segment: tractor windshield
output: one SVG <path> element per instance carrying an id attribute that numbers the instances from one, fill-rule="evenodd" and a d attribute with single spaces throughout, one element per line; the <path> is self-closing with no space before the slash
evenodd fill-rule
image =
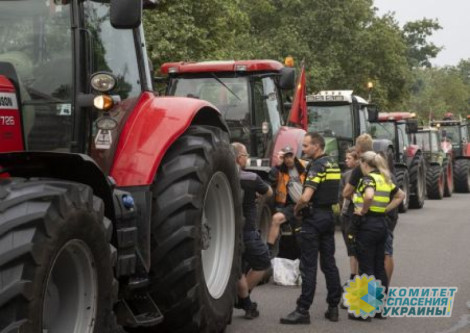
<path id="1" fill-rule="evenodd" d="M 328 106 L 324 105 L 308 105 L 309 131 L 314 131 L 322 133 L 328 136 L 338 137 L 353 140 L 353 130 L 352 126 L 353 122 L 352 117 L 352 109 L 350 105 L 332 105 Z"/>
<path id="2" fill-rule="evenodd" d="M 19 90 L 24 130 L 27 148 L 34 150 L 69 149 L 72 130 L 72 105 L 73 83 L 72 41 L 70 13 L 70 5 L 64 1 L 40 0 L 7 1 L 1 0 L 0 5 L 0 74 L 6 75 L 16 82 Z"/>
<path id="3" fill-rule="evenodd" d="M 386 139 L 395 142 L 395 126 L 393 122 L 382 122 L 380 123 L 372 123 L 370 129 L 370 133 L 373 139 Z"/>
<path id="4" fill-rule="evenodd" d="M 219 109 L 231 130 L 231 139 L 237 141 L 246 142 L 249 138 L 249 131 L 251 120 L 249 98 L 249 82 L 247 77 L 219 77 L 186 78 L 176 78 L 172 79 L 170 87 L 169 95 L 175 96 L 196 98 L 206 100 L 213 104 Z"/>
<path id="5" fill-rule="evenodd" d="M 419 132 L 415 134 L 416 140 L 416 144 L 422 148 L 424 152 L 437 152 L 439 149 L 437 132 L 430 132 L 424 131 L 426 132 Z"/>
<path id="6" fill-rule="evenodd" d="M 456 125 L 457 126 L 442 126 L 441 125 L 440 130 L 442 141 L 449 141 L 453 144 L 451 145 L 455 148 L 458 148 L 460 145 L 460 127 Z"/>

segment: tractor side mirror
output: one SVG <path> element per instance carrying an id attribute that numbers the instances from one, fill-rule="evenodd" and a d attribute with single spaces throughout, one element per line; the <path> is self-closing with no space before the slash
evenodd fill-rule
<path id="1" fill-rule="evenodd" d="M 141 23 L 142 17 L 142 9 L 143 7 L 142 0 L 110 0 L 110 18 L 111 24 L 114 28 L 119 29 L 133 29 L 139 27 Z"/>
<path id="2" fill-rule="evenodd" d="M 418 131 L 418 121 L 415 119 L 408 119 L 406 125 L 406 130 L 407 134 L 417 133 Z"/>
<path id="3" fill-rule="evenodd" d="M 378 118 L 379 113 L 378 108 L 376 105 L 368 105 L 367 107 L 368 117 L 368 121 L 371 122 L 377 122 L 379 117 Z"/>
<path id="4" fill-rule="evenodd" d="M 281 74 L 280 81 L 279 86 L 280 84 L 280 89 L 285 90 L 293 90 L 295 87 L 295 68 L 285 67 L 281 69 L 280 74 Z"/>

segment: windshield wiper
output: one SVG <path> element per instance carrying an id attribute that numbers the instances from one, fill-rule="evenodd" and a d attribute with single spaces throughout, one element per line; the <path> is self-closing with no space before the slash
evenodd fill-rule
<path id="1" fill-rule="evenodd" d="M 241 98 L 240 98 L 221 80 L 213 73 L 212 72 L 210 73 L 213 78 L 224 87 L 234 96 L 240 101 L 241 101 Z"/>

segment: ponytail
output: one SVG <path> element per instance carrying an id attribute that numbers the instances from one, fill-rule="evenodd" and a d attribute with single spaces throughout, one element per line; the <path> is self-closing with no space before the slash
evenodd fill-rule
<path id="1" fill-rule="evenodd" d="M 392 183 L 391 182 L 391 179 L 389 169 L 386 161 L 380 154 L 376 154 L 374 158 L 374 161 L 375 165 L 380 172 L 383 177 L 385 178 L 385 182 L 388 184 Z"/>
<path id="2" fill-rule="evenodd" d="M 391 178 L 389 169 L 387 163 L 386 159 L 384 159 L 381 155 L 376 153 L 372 151 L 369 151 L 361 155 L 361 161 L 367 163 L 370 167 L 378 169 L 380 173 L 384 178 L 387 184 L 391 184 Z"/>

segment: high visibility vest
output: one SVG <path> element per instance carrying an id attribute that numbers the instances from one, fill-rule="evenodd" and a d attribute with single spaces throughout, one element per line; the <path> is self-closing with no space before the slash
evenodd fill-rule
<path id="1" fill-rule="evenodd" d="M 287 172 L 281 172 L 281 170 L 278 174 L 276 190 L 275 197 L 275 202 L 278 204 L 284 205 L 286 203 L 288 191 L 287 186 L 290 179 L 289 173 Z M 299 172 L 299 177 L 302 185 L 304 183 L 306 175 L 305 171 L 303 173 Z M 304 171 L 307 163 L 303 160 L 298 159 L 300 160 L 299 161 L 304 168 Z"/>
<path id="2" fill-rule="evenodd" d="M 386 183 L 385 178 L 381 174 L 372 172 L 368 175 L 374 179 L 376 186 L 371 206 L 370 205 L 369 211 L 374 213 L 385 214 L 387 205 L 390 203 L 390 193 L 396 186 L 392 183 Z M 366 186 L 361 179 L 358 185 L 355 193 L 353 197 L 353 202 L 356 208 L 362 208 L 363 206 L 364 200 L 363 196 L 365 191 Z"/>

